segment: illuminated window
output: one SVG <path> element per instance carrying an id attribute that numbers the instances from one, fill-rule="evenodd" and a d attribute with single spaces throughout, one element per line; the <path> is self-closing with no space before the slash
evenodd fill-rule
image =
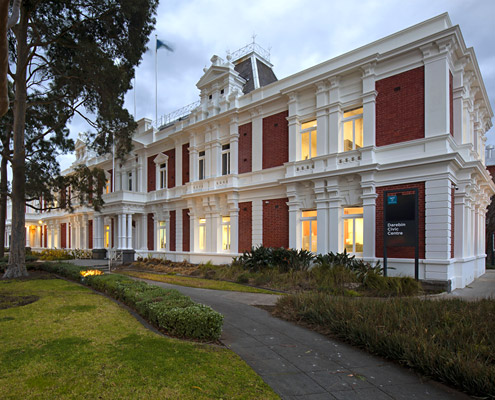
<path id="1" fill-rule="evenodd" d="M 166 248 L 166 222 L 164 221 L 160 221 L 158 227 L 158 237 L 159 241 L 158 248 L 160 250 L 165 250 Z"/>
<path id="2" fill-rule="evenodd" d="M 201 180 L 205 179 L 205 151 L 200 151 L 199 154 L 198 174 L 198 179 Z"/>
<path id="3" fill-rule="evenodd" d="M 353 207 L 351 208 L 344 208 L 344 247 L 347 253 L 362 254 L 363 250 L 363 207 Z"/>
<path id="4" fill-rule="evenodd" d="M 230 144 L 227 144 L 222 146 L 222 175 L 229 175 L 230 173 Z"/>
<path id="5" fill-rule="evenodd" d="M 105 225 L 104 228 L 104 246 L 105 248 L 109 248 L 110 246 L 110 227 L 109 225 Z"/>
<path id="6" fill-rule="evenodd" d="M 231 232 L 230 217 L 222 217 L 222 250 L 227 251 L 225 250 L 230 250 L 230 237 Z"/>
<path id="7" fill-rule="evenodd" d="M 111 186 L 111 182 L 110 179 L 107 179 L 105 185 L 105 192 L 106 194 L 110 193 Z"/>
<path id="8" fill-rule="evenodd" d="M 159 169 L 159 189 L 165 189 L 167 186 L 167 163 L 161 163 Z"/>
<path id="9" fill-rule="evenodd" d="M 200 218 L 199 221 L 199 249 L 201 250 L 205 250 L 206 246 L 206 219 L 204 218 Z"/>
<path id="10" fill-rule="evenodd" d="M 317 251 L 317 211 L 315 210 L 302 211 L 302 249 L 310 251 L 316 253 Z"/>
<path id="11" fill-rule="evenodd" d="M 317 156 L 317 124 L 316 120 L 301 124 L 301 159 L 304 160 L 312 158 Z"/>
<path id="12" fill-rule="evenodd" d="M 344 142 L 344 151 L 348 151 L 357 149 L 363 147 L 363 108 L 362 107 L 355 109 L 344 112 L 343 120 Z"/>

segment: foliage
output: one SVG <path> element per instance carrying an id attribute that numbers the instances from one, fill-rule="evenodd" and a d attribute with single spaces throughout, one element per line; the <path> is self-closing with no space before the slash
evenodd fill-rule
<path id="1" fill-rule="evenodd" d="M 188 297 L 173 289 L 164 289 L 131 279 L 122 275 L 112 274 L 110 275 L 96 275 L 84 277 L 84 284 L 109 295 L 123 302 L 134 309 L 151 322 L 171 335 L 181 337 L 206 341 L 219 340 L 224 317 L 207 306 L 196 304 Z M 42 264 L 41 268 L 49 272 L 53 272 L 77 281 L 81 282 L 81 271 L 85 271 L 86 267 L 80 267 L 69 264 L 57 263 Z"/>
<path id="2" fill-rule="evenodd" d="M 234 259 L 234 264 L 240 265 L 244 268 L 252 272 L 255 272 L 273 268 L 277 269 L 281 272 L 287 272 L 292 270 L 297 271 L 301 271 L 308 270 L 314 257 L 312 253 L 306 250 L 265 247 L 261 245 L 260 246 L 251 248 L 251 251 L 245 252 L 239 257 Z"/>
<path id="3" fill-rule="evenodd" d="M 429 376 L 458 387 L 472 395 L 491 398 L 495 397 L 495 359 L 493 349 L 495 345 L 495 300 L 483 300 L 475 302 L 467 302 L 460 300 L 425 300 L 414 298 L 379 299 L 334 297 L 324 293 L 310 292 L 281 297 L 276 307 L 276 315 L 295 321 L 302 321 L 320 332 L 333 335 L 382 356 L 396 360 Z"/>
<path id="4" fill-rule="evenodd" d="M 44 249 L 39 254 L 39 259 L 47 261 L 56 261 L 74 259 L 92 259 L 92 254 L 91 250 L 75 249 Z"/>
<path id="5" fill-rule="evenodd" d="M 126 310 L 103 296 L 96 296 L 87 288 L 61 279 L 0 281 L 0 299 L 7 293 L 20 297 L 38 295 L 40 300 L 25 306 L 0 310 L 0 383 L 2 399 L 50 400 L 55 399 L 104 399 L 109 400 L 132 399 L 179 399 L 183 400 L 210 399 L 277 399 L 276 394 L 231 350 L 218 346 L 213 346 L 163 337 L 148 329 Z"/>

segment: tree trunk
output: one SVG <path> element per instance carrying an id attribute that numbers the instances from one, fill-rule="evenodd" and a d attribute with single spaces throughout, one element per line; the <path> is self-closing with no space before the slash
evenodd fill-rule
<path id="1" fill-rule="evenodd" d="M 8 158 L 10 150 L 10 130 L 6 130 L 4 139 L 2 137 L 3 143 L 3 152 L 1 161 L 0 166 L 0 239 L 1 243 L 0 250 L 0 258 L 3 258 L 5 254 L 5 234 L 7 203 L 7 192 L 8 188 L 7 179 L 7 170 Z"/>
<path id="2" fill-rule="evenodd" d="M 16 278 L 28 275 L 25 260 L 25 243 L 26 239 L 25 216 L 25 142 L 24 137 L 27 94 L 26 79 L 26 74 L 28 55 L 27 34 L 28 18 L 25 8 L 22 8 L 20 21 L 14 30 L 17 43 L 17 59 L 16 72 L 14 84 L 15 89 L 13 135 L 13 147 L 12 170 L 13 175 L 12 192 L 12 233 L 8 266 L 3 278 Z"/>
<path id="3" fill-rule="evenodd" d="M 9 0 L 0 0 L 0 117 L 6 114 L 9 106 L 8 91 L 7 79 L 8 65 L 8 53 L 7 32 L 8 12 Z"/>

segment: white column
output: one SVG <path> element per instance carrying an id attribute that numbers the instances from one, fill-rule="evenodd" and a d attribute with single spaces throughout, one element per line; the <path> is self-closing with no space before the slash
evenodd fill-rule
<path id="1" fill-rule="evenodd" d="M 337 252 L 343 252 L 343 241 L 342 216 L 343 212 L 340 198 L 332 198 L 329 202 L 329 222 L 330 230 L 329 251 L 336 253 Z"/>
<path id="2" fill-rule="evenodd" d="M 363 187 L 363 196 L 362 194 L 363 207 L 363 258 L 366 259 L 375 257 L 376 225 L 376 200 L 377 196 L 374 184 L 370 184 Z"/>
<path id="3" fill-rule="evenodd" d="M 431 44 L 423 47 L 422 49 L 424 57 L 425 99 L 425 137 L 430 137 L 443 134 L 450 132 L 449 81 L 449 71 L 448 52 L 450 51 L 451 39 L 446 42 L 438 41 L 439 51 L 437 53 Z"/>
<path id="4" fill-rule="evenodd" d="M 147 249 L 147 214 L 142 214 L 141 217 L 141 222 L 140 226 L 141 230 L 140 241 L 140 247 L 143 251 Z"/>
<path id="5" fill-rule="evenodd" d="M 238 122 L 237 117 L 233 117 L 230 122 L 230 170 L 231 174 L 236 175 L 238 174 L 238 163 L 239 147 L 239 143 Z"/>
<path id="6" fill-rule="evenodd" d="M 132 214 L 127 214 L 127 236 L 126 234 L 127 243 L 126 248 L 128 249 L 132 249 Z"/>
<path id="7" fill-rule="evenodd" d="M 54 228 L 52 223 L 50 226 L 50 237 L 49 248 L 53 248 L 52 249 L 55 247 L 54 238 Z"/>
<path id="8" fill-rule="evenodd" d="M 31 243 L 30 245 L 30 227 L 28 226 L 26 227 L 25 228 L 26 243 L 26 247 L 30 247 Z"/>
<path id="9" fill-rule="evenodd" d="M 375 131 L 376 105 L 376 99 L 377 93 L 375 90 L 375 63 L 370 63 L 362 68 L 363 73 L 362 78 L 362 86 L 363 94 L 362 92 L 363 106 L 363 147 L 375 146 L 375 139 L 376 135 Z"/>
<path id="10" fill-rule="evenodd" d="M 329 214 L 328 201 L 326 193 L 326 185 L 325 180 L 315 181 L 315 198 L 317 213 L 317 253 L 324 254 L 328 253 L 329 237 L 329 225 L 328 216 Z"/>
<path id="11" fill-rule="evenodd" d="M 233 253 L 238 253 L 238 245 L 239 214 L 238 207 L 234 209 L 231 209 L 229 213 L 230 217 L 230 252 Z"/>
<path id="12" fill-rule="evenodd" d="M 329 146 L 328 150 L 329 154 L 336 153 L 343 150 L 343 138 L 341 132 L 341 119 L 342 115 L 340 97 L 340 77 L 334 77 L 329 80 L 330 84 L 329 93 L 329 115 L 328 120 L 329 142 Z"/>
<path id="13" fill-rule="evenodd" d="M 122 241 L 123 231 L 122 233 L 123 225 L 123 218 L 122 214 L 118 214 L 117 227 L 117 233 L 118 231 L 117 238 L 117 247 L 118 249 L 122 249 L 123 247 Z"/>

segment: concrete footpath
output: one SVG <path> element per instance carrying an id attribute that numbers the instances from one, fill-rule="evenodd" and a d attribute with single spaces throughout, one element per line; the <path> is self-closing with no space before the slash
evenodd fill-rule
<path id="1" fill-rule="evenodd" d="M 196 301 L 208 305 L 225 316 L 221 341 L 247 362 L 263 379 L 277 393 L 284 399 L 304 399 L 308 400 L 329 399 L 469 399 L 470 397 L 436 382 L 420 376 L 409 370 L 338 341 L 329 339 L 321 335 L 288 322 L 272 317 L 268 312 L 253 306 L 258 305 L 273 305 L 279 296 L 273 295 L 242 293 L 182 287 L 154 281 L 146 282 L 166 288 L 174 288 L 187 295 Z"/>

